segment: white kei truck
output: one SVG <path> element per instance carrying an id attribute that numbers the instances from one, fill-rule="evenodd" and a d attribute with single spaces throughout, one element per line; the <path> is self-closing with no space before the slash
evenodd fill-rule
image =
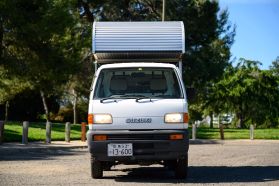
<path id="1" fill-rule="evenodd" d="M 182 56 L 185 50 L 184 22 L 177 21 L 169 22 L 93 22 L 92 45 L 96 69 L 91 88 L 88 115 L 88 121 L 89 129 L 87 133 L 88 148 L 91 156 L 91 178 L 103 178 L 103 172 L 118 164 L 134 164 L 143 165 L 160 164 L 173 171 L 176 178 L 183 179 L 187 177 L 189 140 L 188 133 L 188 108 L 182 74 Z"/>

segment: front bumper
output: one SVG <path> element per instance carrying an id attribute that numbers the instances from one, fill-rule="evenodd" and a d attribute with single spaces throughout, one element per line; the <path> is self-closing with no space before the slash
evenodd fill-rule
<path id="1" fill-rule="evenodd" d="M 168 160 L 172 160 L 180 158 L 187 156 L 189 144 L 188 130 L 156 130 L 140 131 L 118 130 L 100 130 L 96 131 L 90 130 L 87 133 L 87 141 L 90 152 L 95 159 L 101 161 L 135 161 L 146 160 L 155 161 Z M 109 157 L 107 151 L 107 146 L 111 143 L 133 143 L 133 156 L 121 157 Z M 93 135 L 97 134 L 107 135 L 108 139 L 105 141 L 93 141 Z M 170 140 L 169 137 L 170 134 L 183 134 L 184 138 L 183 140 Z"/>

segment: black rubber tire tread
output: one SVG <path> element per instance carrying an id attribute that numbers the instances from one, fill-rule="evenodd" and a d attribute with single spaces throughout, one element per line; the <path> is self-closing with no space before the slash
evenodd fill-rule
<path id="1" fill-rule="evenodd" d="M 169 170 L 174 171 L 176 167 L 177 161 L 178 160 L 168 160 L 164 162 L 164 167 L 168 169 Z"/>
<path id="2" fill-rule="evenodd" d="M 176 165 L 174 172 L 175 170 L 175 177 L 178 179 L 183 179 L 187 178 L 188 174 L 188 156 L 187 156 L 184 158 L 178 159 Z"/>
<path id="3" fill-rule="evenodd" d="M 91 174 L 92 178 L 97 179 L 101 179 L 103 177 L 103 173 L 102 162 L 100 161 L 95 160 L 95 158 L 91 156 Z"/>

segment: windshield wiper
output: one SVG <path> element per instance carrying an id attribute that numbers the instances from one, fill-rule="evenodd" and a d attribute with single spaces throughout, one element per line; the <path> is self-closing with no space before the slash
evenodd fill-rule
<path id="1" fill-rule="evenodd" d="M 99 101 L 102 103 L 106 100 L 113 99 L 115 99 L 114 102 L 116 102 L 116 99 L 132 99 L 136 99 L 136 102 L 140 102 L 138 101 L 144 99 L 149 99 L 151 103 L 152 99 L 153 98 L 142 95 L 113 95 L 105 98 L 103 98 Z"/>
<path id="2" fill-rule="evenodd" d="M 136 101 L 136 102 L 140 102 L 138 101 L 144 99 L 149 99 L 150 102 L 152 102 L 151 97 L 149 97 L 141 95 L 135 95 L 137 96 Z"/>
<path id="3" fill-rule="evenodd" d="M 111 96 L 104 98 L 103 97 L 100 101 L 102 104 L 105 100 L 114 99 L 121 98 L 119 97 L 123 95 L 111 95 Z M 116 100 L 113 101 L 116 102 Z"/>
<path id="4" fill-rule="evenodd" d="M 137 99 L 140 97 L 138 96 L 142 97 L 142 95 L 113 95 L 105 98 L 103 98 L 99 101 L 102 103 L 106 100 L 113 99 Z M 113 101 L 116 102 L 116 100 Z"/>

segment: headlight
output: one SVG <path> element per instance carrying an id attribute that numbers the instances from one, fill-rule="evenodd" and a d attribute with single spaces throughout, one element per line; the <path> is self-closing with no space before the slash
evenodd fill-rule
<path id="1" fill-rule="evenodd" d="M 188 113 L 168 113 L 170 114 L 166 114 L 164 118 L 165 123 L 188 123 Z"/>
<path id="2" fill-rule="evenodd" d="M 93 124 L 111 124 L 112 122 L 112 116 L 109 114 L 93 114 Z"/>

